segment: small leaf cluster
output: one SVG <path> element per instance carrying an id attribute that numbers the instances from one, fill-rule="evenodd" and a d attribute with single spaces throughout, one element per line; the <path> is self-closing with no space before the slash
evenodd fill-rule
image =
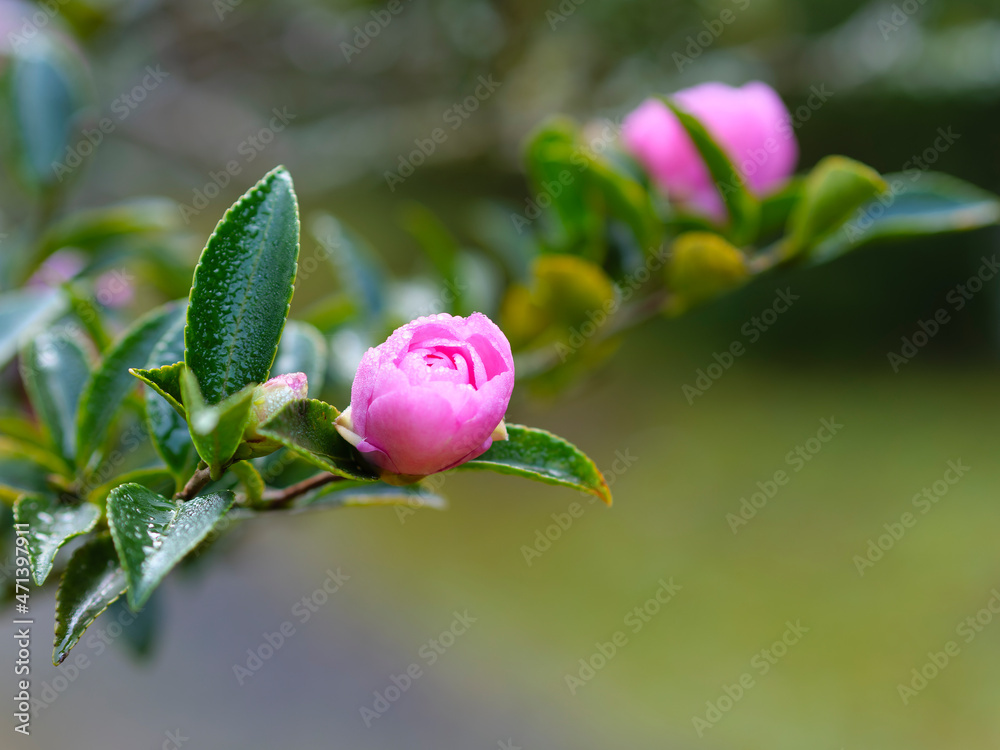
<path id="1" fill-rule="evenodd" d="M 421 485 L 388 486 L 333 426 L 339 410 L 317 398 L 292 400 L 255 429 L 279 449 L 261 456 L 260 445 L 247 437 L 254 390 L 274 373 L 275 362 L 292 371 L 314 371 L 322 358 L 320 333 L 304 322 L 287 323 L 296 276 L 300 244 L 297 200 L 289 174 L 280 166 L 265 176 L 228 210 L 207 243 L 195 271 L 188 299 L 166 302 L 135 322 L 98 354 L 98 342 L 71 328 L 47 329 L 29 341 L 21 351 L 21 375 L 37 424 L 25 416 L 6 418 L 0 452 L 8 466 L 0 467 L 0 496 L 13 503 L 14 520 L 24 532 L 35 584 L 43 586 L 54 569 L 60 548 L 74 540 L 74 551 L 65 562 L 57 592 L 53 662 L 60 663 L 95 618 L 124 593 L 133 612 L 142 609 L 167 574 L 234 518 L 244 519 L 265 513 L 311 508 L 403 504 L 412 507 L 443 507 L 444 499 Z M 589 492 L 610 503 L 608 487 L 593 462 L 571 444 L 544 431 L 511 424 L 507 440 L 459 468 L 506 473 Z M 290 465 L 306 472 L 305 478 L 290 483 L 285 475 Z M 272 475 L 285 484 L 270 486 Z"/>

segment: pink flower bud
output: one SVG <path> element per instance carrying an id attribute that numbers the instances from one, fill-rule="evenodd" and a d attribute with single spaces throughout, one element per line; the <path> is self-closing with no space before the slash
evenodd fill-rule
<path id="1" fill-rule="evenodd" d="M 243 437 L 253 450 L 253 456 L 264 456 L 280 448 L 280 444 L 258 433 L 257 428 L 276 414 L 291 401 L 308 398 L 308 385 L 306 375 L 301 372 L 276 376 L 255 388 L 248 422 Z"/>
<path id="2" fill-rule="evenodd" d="M 514 364 L 510 346 L 502 331 L 486 316 L 475 312 L 467 318 L 441 314 L 419 318 L 397 329 L 382 345 L 369 349 L 362 359 L 353 382 L 351 405 L 337 420 L 337 429 L 373 464 L 381 469 L 387 481 L 410 480 L 451 468 L 483 454 L 495 439 L 507 439 L 503 420 L 514 386 Z"/>
<path id="3" fill-rule="evenodd" d="M 682 109 L 699 119 L 727 155 L 751 192 L 759 196 L 778 189 L 793 173 L 799 153 L 790 116 L 778 94 L 765 83 L 752 82 L 737 88 L 713 81 L 677 92 L 671 98 Z M 686 209 L 722 222 L 727 218 L 724 204 L 708 170 L 690 137 L 672 112 L 659 100 L 649 99 L 627 116 L 623 125 L 623 141 L 626 148 L 647 170 L 656 184 L 670 199 Z"/>

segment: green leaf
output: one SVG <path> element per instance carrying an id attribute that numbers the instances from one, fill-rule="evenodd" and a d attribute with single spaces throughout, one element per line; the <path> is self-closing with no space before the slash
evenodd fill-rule
<path id="1" fill-rule="evenodd" d="M 22 173 L 33 185 L 49 187 L 65 180 L 65 173 L 71 171 L 63 162 L 78 112 L 83 102 L 80 77 L 77 71 L 81 70 L 83 61 L 45 36 L 39 35 L 23 50 L 13 56 L 7 82 L 13 128 Z M 53 167 L 62 163 L 62 170 Z"/>
<path id="2" fill-rule="evenodd" d="M 926 171 L 915 176 L 907 173 L 886 174 L 884 178 L 889 186 L 889 192 L 883 195 L 884 202 L 875 200 L 859 208 L 852 219 L 812 250 L 810 260 L 817 263 L 828 261 L 844 253 L 873 241 L 971 230 L 1000 222 L 1000 200 L 996 195 L 944 174 Z"/>
<path id="3" fill-rule="evenodd" d="M 176 488 L 177 482 L 174 476 L 168 469 L 161 467 L 145 467 L 119 474 L 107 482 L 89 490 L 86 495 L 87 501 L 103 509 L 106 505 L 106 499 L 112 490 L 124 483 L 137 483 L 155 492 L 172 493 Z"/>
<path id="4" fill-rule="evenodd" d="M 858 207 L 866 203 L 884 190 L 887 186 L 884 180 L 876 171 L 861 163 L 841 156 L 829 156 L 820 161 L 806 178 L 802 197 L 792 212 L 788 220 L 786 255 L 792 255 L 811 248 L 827 235 L 841 227 L 850 217 Z"/>
<path id="5" fill-rule="evenodd" d="M 26 535 L 29 556 L 36 585 L 42 585 L 51 571 L 56 553 L 68 541 L 93 529 L 101 515 L 100 509 L 93 504 L 85 503 L 74 506 L 63 504 L 54 495 L 32 494 L 20 497 L 14 507 L 16 522 L 29 526 Z"/>
<path id="6" fill-rule="evenodd" d="M 181 223 L 175 202 L 164 198 L 139 198 L 114 205 L 75 212 L 53 223 L 45 232 L 40 240 L 35 261 L 39 261 L 56 251 L 65 247 L 87 250 L 93 250 L 109 242 L 129 235 L 165 232 L 178 229 Z"/>
<path id="7" fill-rule="evenodd" d="M 125 592 L 127 583 L 124 571 L 120 566 L 113 542 L 109 535 L 103 534 L 90 540 L 74 552 L 65 570 L 56 596 L 55 633 L 53 664 L 59 665 L 79 640 L 85 630 L 106 608 Z"/>
<path id="8" fill-rule="evenodd" d="M 84 290 L 84 283 L 66 284 L 62 287 L 69 298 L 70 308 L 75 316 L 80 322 L 93 341 L 98 351 L 103 353 L 111 345 L 112 341 L 104 322 L 102 312 L 93 293 Z"/>
<path id="9" fill-rule="evenodd" d="M 424 205 L 412 201 L 404 207 L 402 214 L 402 225 L 418 243 L 440 277 L 445 286 L 451 293 L 449 311 L 455 314 L 467 314 L 464 298 L 465 285 L 460 277 L 459 265 L 460 247 L 456 239 L 440 219 Z"/>
<path id="10" fill-rule="evenodd" d="M 277 414 L 258 428 L 260 433 L 280 443 L 296 455 L 317 467 L 346 478 L 367 481 L 378 480 L 378 474 L 336 430 L 333 422 L 339 415 L 338 410 L 331 405 L 315 399 L 302 399 L 290 402 Z"/>
<path id="11" fill-rule="evenodd" d="M 245 491 L 248 505 L 253 506 L 260 503 L 265 489 L 265 483 L 261 475 L 253 465 L 247 461 L 240 461 L 233 464 L 230 468 L 239 480 Z"/>
<path id="12" fill-rule="evenodd" d="M 595 495 L 610 506 L 612 500 L 610 491 L 603 476 L 593 461 L 572 444 L 544 430 L 517 425 L 507 425 L 508 441 L 494 441 L 490 449 L 477 458 L 460 465 L 455 470 L 487 470 L 524 477 L 542 482 L 569 487 Z"/>
<path id="13" fill-rule="evenodd" d="M 250 415 L 255 387 L 252 383 L 213 406 L 205 404 L 197 381 L 191 370 L 185 366 L 181 379 L 181 387 L 190 435 L 201 458 L 210 467 L 212 479 L 218 479 L 239 447 Z"/>
<path id="14" fill-rule="evenodd" d="M 188 428 L 185 411 L 179 402 L 181 397 L 179 377 L 184 364 L 176 362 L 184 355 L 184 320 L 178 320 L 172 329 L 168 331 L 151 352 L 143 378 L 136 370 L 131 372 L 148 383 L 157 378 L 157 385 L 152 385 L 144 394 L 147 422 L 154 447 L 180 483 L 191 474 L 198 462 L 198 456 Z M 159 375 L 165 376 L 159 381 Z"/>
<path id="15" fill-rule="evenodd" d="M 162 620 L 162 606 L 163 596 L 156 590 L 147 602 L 145 607 L 138 613 L 132 612 L 123 598 L 113 603 L 108 616 L 112 620 L 123 624 L 120 643 L 137 660 L 147 659 L 152 653 L 158 637 Z"/>
<path id="16" fill-rule="evenodd" d="M 324 384 L 327 361 L 327 344 L 321 333 L 312 325 L 298 321 L 287 321 L 279 346 L 277 356 L 271 371 L 272 376 L 300 372 L 306 374 L 310 392 L 317 394 L 321 392 Z"/>
<path id="17" fill-rule="evenodd" d="M 17 453 L 4 455 L 7 451 L 0 452 L 0 499 L 3 503 L 12 504 L 22 495 L 28 492 L 40 492 L 49 490 L 48 474 L 45 467 L 33 461 L 26 459 Z"/>
<path id="18" fill-rule="evenodd" d="M 217 404 L 252 383 L 264 383 L 274 361 L 291 300 L 299 250 L 299 224 L 297 203 L 290 176 L 281 166 L 267 175 L 228 210 L 209 240 L 195 271 L 185 334 L 185 362 L 194 374 L 208 405 Z"/>
<path id="19" fill-rule="evenodd" d="M 605 221 L 603 216 L 588 198 L 585 179 L 581 179 L 581 166 L 578 161 L 581 151 L 581 140 L 578 127 L 571 119 L 559 117 L 545 123 L 528 137 L 525 158 L 535 196 L 548 195 L 562 235 L 554 240 L 560 249 L 577 253 L 596 262 L 603 262 L 605 251 L 603 237 Z M 558 185 L 558 190 L 549 186 Z M 526 224 L 528 218 L 522 215 Z"/>
<path id="20" fill-rule="evenodd" d="M 108 524 L 128 581 L 128 599 L 132 610 L 138 611 L 170 570 L 207 535 L 230 508 L 234 500 L 234 494 L 228 491 L 198 496 L 186 502 L 169 500 L 137 484 L 124 484 L 112 491 L 108 498 L 107 510 Z"/>
<path id="21" fill-rule="evenodd" d="M 76 453 L 75 420 L 82 391 L 90 376 L 90 370 L 87 355 L 75 336 L 66 331 L 51 331 L 42 334 L 28 344 L 23 353 L 21 375 L 32 405 L 48 432 L 54 447 L 67 462 L 72 464 Z"/>
<path id="22" fill-rule="evenodd" d="M 184 313 L 183 304 L 170 303 L 154 310 L 134 323 L 107 353 L 98 368 L 93 374 L 82 396 L 77 417 L 77 465 L 81 468 L 86 466 L 94 452 L 102 445 L 112 421 L 131 390 L 134 383 L 128 369 L 145 366 L 154 347 Z"/>
<path id="23" fill-rule="evenodd" d="M 705 163 L 717 188 L 723 186 L 719 191 L 730 218 L 730 237 L 734 244 L 741 246 L 753 242 L 759 230 L 761 210 L 759 200 L 746 188 L 744 180 L 721 147 L 717 144 L 708 131 L 700 121 L 680 108 L 668 98 L 663 98 L 664 102 L 677 118 L 688 134 Z"/>
<path id="24" fill-rule="evenodd" d="M 146 369 L 130 368 L 129 373 L 149 386 L 158 394 L 181 416 L 186 416 L 186 410 L 182 402 L 181 379 L 185 366 L 183 361 L 179 361 L 173 364 L 162 366 L 152 369 Z"/>
<path id="25" fill-rule="evenodd" d="M 792 177 L 781 189 L 763 198 L 761 204 L 761 222 L 760 235 L 764 237 L 782 233 L 787 224 L 788 218 L 801 198 L 804 188 L 804 179 L 800 177 Z"/>
<path id="26" fill-rule="evenodd" d="M 378 483 L 333 482 L 319 489 L 316 493 L 309 494 L 298 499 L 290 508 L 295 509 L 327 509 L 343 507 L 405 506 L 415 509 L 425 508 L 441 510 L 447 508 L 447 501 L 435 492 L 418 484 L 403 486 L 394 486 Z"/>
<path id="27" fill-rule="evenodd" d="M 4 365 L 17 353 L 23 342 L 27 342 L 38 331 L 63 314 L 69 304 L 67 298 L 61 289 L 35 289 L 29 288 L 8 292 L 0 296 L 0 366 Z"/>
<path id="28" fill-rule="evenodd" d="M 375 252 L 365 240 L 334 217 L 327 214 L 321 214 L 310 223 L 310 231 L 321 245 L 338 280 L 340 289 L 351 297 L 358 309 L 363 309 L 372 321 L 379 320 L 385 308 L 385 297 L 384 290 L 387 274 Z"/>

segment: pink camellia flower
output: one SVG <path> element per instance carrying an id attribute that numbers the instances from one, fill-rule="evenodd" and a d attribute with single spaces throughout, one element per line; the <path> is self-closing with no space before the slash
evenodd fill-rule
<path id="1" fill-rule="evenodd" d="M 750 190 L 757 195 L 764 195 L 780 187 L 793 172 L 797 161 L 798 151 L 790 116 L 778 94 L 765 83 L 753 82 L 737 88 L 714 81 L 677 92 L 671 98 L 680 108 L 694 116 L 701 122 L 728 156 Z M 623 124 L 623 141 L 626 148 L 647 170 L 660 189 L 681 206 L 720 222 L 725 221 L 727 214 L 719 192 L 695 145 L 673 113 L 659 100 L 649 99 L 627 116 Z"/>
<path id="2" fill-rule="evenodd" d="M 337 420 L 337 430 L 380 470 L 387 481 L 407 481 L 455 467 L 484 453 L 495 439 L 507 439 L 503 420 L 514 386 L 514 363 L 509 343 L 499 328 L 486 316 L 475 312 L 467 318 L 441 314 L 419 318 L 395 330 L 386 342 L 365 352 L 352 385 L 351 405 Z"/>

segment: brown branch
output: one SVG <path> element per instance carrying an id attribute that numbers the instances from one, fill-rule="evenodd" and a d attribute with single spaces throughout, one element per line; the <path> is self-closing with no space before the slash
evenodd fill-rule
<path id="1" fill-rule="evenodd" d="M 268 490 L 261 496 L 265 503 L 260 509 L 277 508 L 286 506 L 299 497 L 332 482 L 342 481 L 343 477 L 324 472 L 282 489 Z"/>
<path id="2" fill-rule="evenodd" d="M 192 498 L 211 481 L 210 469 L 203 462 L 187 482 L 183 489 L 174 495 L 174 499 L 189 500 Z"/>

